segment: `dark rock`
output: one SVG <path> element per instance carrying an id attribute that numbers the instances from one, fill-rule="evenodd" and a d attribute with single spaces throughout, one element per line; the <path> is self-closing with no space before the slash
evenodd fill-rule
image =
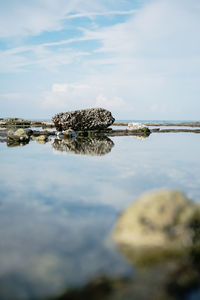
<path id="1" fill-rule="evenodd" d="M 86 137 L 79 137 L 81 138 L 72 139 L 70 138 L 61 140 L 57 139 L 54 140 L 53 147 L 54 149 L 62 152 L 66 152 L 76 154 L 82 154 L 96 156 L 101 156 L 106 154 L 109 153 L 114 145 L 113 141 L 107 137 L 94 137 L 90 138 Z"/>
<path id="2" fill-rule="evenodd" d="M 13 140 L 8 140 L 7 138 L 6 143 L 7 141 L 7 146 L 9 147 L 13 147 L 24 146 L 30 143 L 28 142 L 30 141 L 23 141 L 15 140 L 17 141 Z"/>
<path id="3" fill-rule="evenodd" d="M 29 129 L 25 130 L 25 131 L 28 137 L 29 136 L 30 137 L 33 133 L 33 131 L 34 130 Z"/>
<path id="4" fill-rule="evenodd" d="M 111 130 L 108 134 L 108 135 L 113 136 L 133 136 L 138 137 L 136 136 L 143 138 L 148 138 L 151 133 L 151 131 L 146 127 L 141 129 L 136 129 L 132 130 L 124 129 Z"/>
<path id="5" fill-rule="evenodd" d="M 104 109 L 100 108 L 93 108 L 91 109 L 78 110 L 74 111 L 61 113 L 55 115 L 52 119 L 54 123 L 57 130 L 60 131 L 66 130 L 70 128 L 74 130 L 95 130 L 104 129 L 112 125 L 115 120 L 110 112 Z"/>

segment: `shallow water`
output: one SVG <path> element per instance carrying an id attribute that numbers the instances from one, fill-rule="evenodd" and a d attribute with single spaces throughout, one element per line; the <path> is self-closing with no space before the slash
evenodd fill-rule
<path id="1" fill-rule="evenodd" d="M 76 151 L 65 152 L 55 148 L 53 140 L 45 145 L 31 142 L 23 147 L 7 147 L 5 143 L 0 144 L 0 157 L 1 161 L 0 186 L 0 299 L 12 299 L 13 293 L 16 299 L 40 299 L 44 297 L 55 296 L 70 285 L 77 285 L 82 284 L 100 275 L 117 276 L 124 276 L 133 273 L 134 269 L 117 249 L 111 238 L 111 231 L 120 213 L 142 193 L 154 189 L 168 188 L 179 189 L 196 201 L 200 201 L 200 162 L 199 158 L 200 140 L 199 136 L 191 133 L 171 134 L 151 134 L 147 139 L 140 139 L 132 137 L 112 137 L 109 150 L 95 156 L 94 149 L 84 152 L 85 147 L 78 147 Z"/>

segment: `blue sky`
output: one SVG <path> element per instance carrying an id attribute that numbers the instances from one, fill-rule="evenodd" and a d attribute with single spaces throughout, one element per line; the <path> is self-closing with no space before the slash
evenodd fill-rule
<path id="1" fill-rule="evenodd" d="M 0 2 L 0 102 L 1 112 L 0 117 L 51 118 L 56 112 L 92 107 L 103 107 L 109 109 L 117 119 L 199 119 L 200 101 L 200 2 L 196 0 L 61 0 L 9 0 Z"/>

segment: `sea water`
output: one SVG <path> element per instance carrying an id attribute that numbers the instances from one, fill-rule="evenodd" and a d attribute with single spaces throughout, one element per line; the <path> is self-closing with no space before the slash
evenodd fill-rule
<path id="1" fill-rule="evenodd" d="M 1 162 L 0 185 L 0 299 L 12 299 L 14 294 L 16 299 L 42 299 L 56 296 L 70 286 L 79 286 L 99 276 L 112 276 L 119 277 L 128 276 L 134 272 L 134 268 L 118 250 L 111 237 L 112 229 L 120 214 L 143 193 L 150 190 L 159 190 L 165 188 L 176 189 L 180 190 L 193 200 L 200 202 L 200 138 L 198 134 L 190 133 L 165 133 L 159 134 L 153 133 L 147 139 L 129 136 L 123 137 L 111 137 L 107 151 L 100 152 L 101 146 L 95 154 L 95 147 L 89 151 L 83 146 L 74 144 L 63 150 L 55 145 L 54 139 L 46 144 L 39 144 L 33 141 L 22 147 L 7 147 L 6 143 L 0 143 L 0 158 Z"/>

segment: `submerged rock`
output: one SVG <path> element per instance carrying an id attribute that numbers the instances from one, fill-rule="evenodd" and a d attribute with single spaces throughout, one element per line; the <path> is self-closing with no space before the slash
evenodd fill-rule
<path id="1" fill-rule="evenodd" d="M 55 139 L 53 146 L 54 149 L 62 152 L 66 152 L 76 154 L 80 154 L 96 156 L 101 156 L 106 154 L 109 153 L 114 145 L 113 141 L 107 137 L 94 137 L 90 138 L 86 137 L 81 137 L 74 139 L 68 138 L 60 140 L 59 139 Z"/>
<path id="2" fill-rule="evenodd" d="M 112 125 L 115 120 L 112 115 L 109 111 L 102 108 L 93 108 L 89 109 L 86 109 L 60 113 L 55 115 L 52 119 L 54 123 L 57 130 L 60 131 L 71 129 L 75 130 L 98 130 L 105 129 L 111 125 Z"/>

